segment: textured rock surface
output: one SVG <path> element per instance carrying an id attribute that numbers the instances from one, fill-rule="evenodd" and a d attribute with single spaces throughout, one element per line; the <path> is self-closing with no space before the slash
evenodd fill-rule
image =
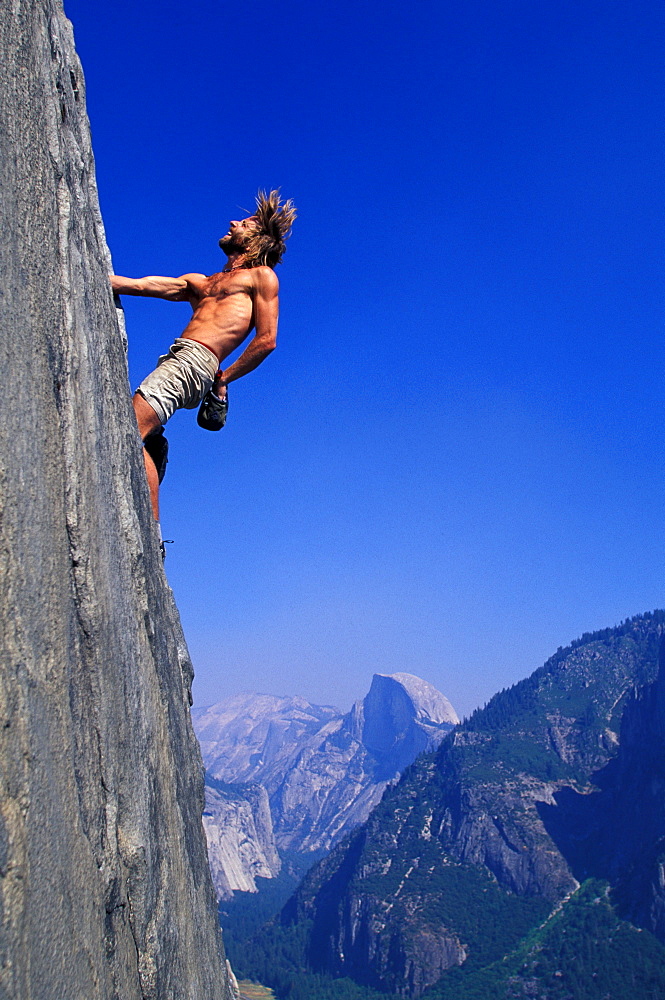
<path id="1" fill-rule="evenodd" d="M 206 709 L 194 710 L 195 726 L 209 775 L 225 782 L 259 782 L 269 794 L 275 838 L 279 850 L 305 851 L 326 850 L 344 834 L 364 821 L 381 797 L 388 781 L 392 780 L 422 752 L 437 746 L 458 720 L 448 700 L 430 684 L 411 674 L 375 675 L 368 695 L 345 715 L 330 706 L 315 706 L 299 698 L 279 698 L 263 695 L 239 695 Z"/>
<path id="2" fill-rule="evenodd" d="M 0 996 L 30 1000 L 171 1000 L 226 998 L 228 988 L 202 829 L 203 787 L 201 761 L 189 718 L 188 692 L 192 674 L 175 607 L 161 565 L 129 397 L 123 331 L 108 285 L 110 262 L 98 209 L 81 69 L 74 50 L 70 26 L 56 0 L 12 0 L 0 7 L 0 303 L 2 330 L 0 341 L 0 590 L 4 612 L 0 694 Z"/>
<path id="3" fill-rule="evenodd" d="M 279 873 L 282 864 L 274 842 L 269 802 L 266 790 L 261 785 L 244 785 L 232 786 L 207 778 L 205 790 L 206 803 L 203 820 L 208 842 L 208 853 L 213 882 L 218 900 L 231 899 L 235 891 L 257 892 L 256 878 L 275 878 Z"/>
<path id="4" fill-rule="evenodd" d="M 466 956 L 489 964 L 499 959 L 590 875 L 611 882 L 624 914 L 665 941 L 665 807 L 665 665 L 657 678 L 657 659 L 665 615 L 657 611 L 580 640 L 515 687 L 501 693 L 446 739 L 436 753 L 419 758 L 383 799 L 366 824 L 312 870 L 281 915 L 286 928 L 306 919 L 308 944 L 303 955 L 313 969 L 351 978 L 386 991 L 416 996 Z"/>

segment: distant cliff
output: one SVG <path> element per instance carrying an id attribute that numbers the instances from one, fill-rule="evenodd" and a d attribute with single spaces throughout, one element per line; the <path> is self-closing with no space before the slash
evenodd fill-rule
<path id="1" fill-rule="evenodd" d="M 586 788 L 564 786 L 555 792 L 553 804 L 541 807 L 541 813 L 546 827 L 577 879 L 595 878 L 608 880 L 612 884 L 620 914 L 638 926 L 651 931 L 665 943 L 665 644 L 663 640 L 660 651 L 658 676 L 654 682 L 637 686 L 626 697 L 621 721 L 618 751 L 594 776 L 591 795 Z"/>
<path id="2" fill-rule="evenodd" d="M 73 46 L 71 28 L 57 0 L 15 0 L 0 7 L 0 303 L 2 330 L 0 341 L 0 587 L 3 617 L 0 693 L 0 996 L 25 1000 L 120 1000 L 223 1000 L 229 993 L 201 822 L 203 803 L 202 764 L 189 717 L 191 666 L 160 559 L 129 396 L 124 336 L 108 283 L 110 262 L 99 212 L 81 68 Z"/>
<path id="3" fill-rule="evenodd" d="M 213 882 L 218 899 L 231 899 L 234 892 L 256 892 L 256 878 L 274 878 L 280 873 L 281 861 L 275 845 L 268 797 L 264 788 L 257 784 L 227 785 L 208 776 L 205 787 L 206 803 L 203 820 L 208 842 L 209 860 Z"/>
<path id="4" fill-rule="evenodd" d="M 636 691 L 626 709 L 622 722 L 621 745 L 616 776 L 606 784 L 608 798 L 606 831 L 611 829 L 614 835 L 609 840 L 608 863 L 599 875 L 613 879 L 622 915 L 640 927 L 647 927 L 665 944 L 665 641 L 661 645 L 659 675 L 655 683 Z M 626 802 L 632 802 L 632 810 L 625 810 Z"/>
<path id="5" fill-rule="evenodd" d="M 390 780 L 395 780 L 420 752 L 436 747 L 459 720 L 448 700 L 428 682 L 407 673 L 374 676 L 369 694 L 345 715 L 331 706 L 315 706 L 300 698 L 281 698 L 265 695 L 237 695 L 209 708 L 194 710 L 194 722 L 209 777 L 207 830 L 215 883 L 220 896 L 228 899 L 228 887 L 253 890 L 255 876 L 270 877 L 270 872 L 258 870 L 265 859 L 266 841 L 256 842 L 253 835 L 256 800 L 242 802 L 244 794 L 238 783 L 260 784 L 268 793 L 276 847 L 282 851 L 308 852 L 325 850 L 366 819 Z M 235 785 L 235 798 L 222 803 L 214 788 L 215 780 L 223 782 L 227 797 Z M 268 862 L 273 875 L 280 869 Z M 244 833 L 239 841 L 237 829 Z"/>
<path id="6" fill-rule="evenodd" d="M 419 758 L 386 794 L 367 822 L 313 869 L 282 913 L 280 938 L 289 941 L 296 964 L 284 973 L 292 978 L 305 967 L 392 993 L 415 998 L 438 982 L 434 997 L 567 997 L 566 973 L 551 965 L 552 983 L 542 989 L 530 971 L 544 961 L 532 939 L 528 975 L 517 992 L 488 990 L 490 969 L 513 951 L 586 880 L 603 880 L 617 914 L 665 941 L 665 662 L 657 667 L 665 614 L 659 611 L 580 639 L 515 687 L 500 693 L 450 735 L 435 753 Z M 567 937 L 579 944 L 577 961 L 588 960 L 589 977 L 600 937 L 609 950 L 603 961 L 621 964 L 621 932 L 614 916 L 604 923 L 617 929 L 616 953 L 611 953 L 614 931 L 596 929 L 607 899 L 594 887 L 563 912 L 572 914 Z M 665 950 L 646 934 L 632 932 L 631 947 L 653 948 L 657 990 L 665 990 Z M 256 962 L 272 948 L 269 930 L 264 943 L 254 942 L 247 950 Z M 461 972 L 481 976 L 466 993 Z M 609 995 L 590 984 L 588 997 Z M 451 988 L 444 985 L 452 969 Z"/>

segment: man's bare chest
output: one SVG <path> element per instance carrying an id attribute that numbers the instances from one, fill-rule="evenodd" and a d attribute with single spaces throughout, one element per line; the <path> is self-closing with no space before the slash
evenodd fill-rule
<path id="1" fill-rule="evenodd" d="M 221 273 L 211 276 L 201 289 L 202 300 L 206 298 L 223 300 L 238 295 L 253 297 L 253 282 L 248 271 L 240 269 L 237 274 L 229 273 Z"/>
<path id="2" fill-rule="evenodd" d="M 244 326 L 246 322 L 250 320 L 253 312 L 253 301 L 247 289 L 243 287 L 233 289 L 228 287 L 213 294 L 202 296 L 199 301 L 192 303 L 193 313 L 192 320 L 205 323 L 223 324 L 235 326 L 239 324 Z"/>

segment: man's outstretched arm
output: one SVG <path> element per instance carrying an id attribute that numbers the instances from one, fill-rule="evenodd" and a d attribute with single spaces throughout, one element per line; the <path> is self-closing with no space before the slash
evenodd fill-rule
<path id="1" fill-rule="evenodd" d="M 193 274 L 188 274 L 177 277 L 171 277 L 151 276 L 135 279 L 114 275 L 110 277 L 112 288 L 115 294 L 122 294 L 163 298 L 172 301 L 188 301 L 190 294 L 190 280 L 203 279 L 205 275 Z"/>
<path id="2" fill-rule="evenodd" d="M 236 380 L 259 366 L 276 347 L 279 306 L 278 294 L 279 282 L 273 270 L 267 267 L 262 267 L 259 283 L 255 291 L 254 302 L 255 335 L 237 360 L 223 372 L 222 381 L 226 383 Z"/>

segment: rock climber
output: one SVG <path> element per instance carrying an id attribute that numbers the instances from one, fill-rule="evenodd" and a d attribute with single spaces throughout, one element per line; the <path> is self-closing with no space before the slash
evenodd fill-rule
<path id="1" fill-rule="evenodd" d="M 181 336 L 175 340 L 168 354 L 160 357 L 157 368 L 140 384 L 133 398 L 133 405 L 144 447 L 143 452 L 154 518 L 159 522 L 159 486 L 164 472 L 167 446 L 162 427 L 178 408 L 192 409 L 201 404 L 197 422 L 208 429 L 216 430 L 223 426 L 228 405 L 227 385 L 259 366 L 275 347 L 278 321 L 278 281 L 273 268 L 281 261 L 296 213 L 292 200 L 282 201 L 278 190 L 257 192 L 255 214 L 244 219 L 231 221 L 228 232 L 218 242 L 228 259 L 223 270 L 210 276 L 194 273 L 173 277 L 151 276 L 135 279 L 112 275 L 111 282 L 114 293 L 162 298 L 171 301 L 189 301 L 193 315 Z M 248 336 L 253 329 L 256 333 L 239 358 L 224 370 L 221 364 Z"/>

